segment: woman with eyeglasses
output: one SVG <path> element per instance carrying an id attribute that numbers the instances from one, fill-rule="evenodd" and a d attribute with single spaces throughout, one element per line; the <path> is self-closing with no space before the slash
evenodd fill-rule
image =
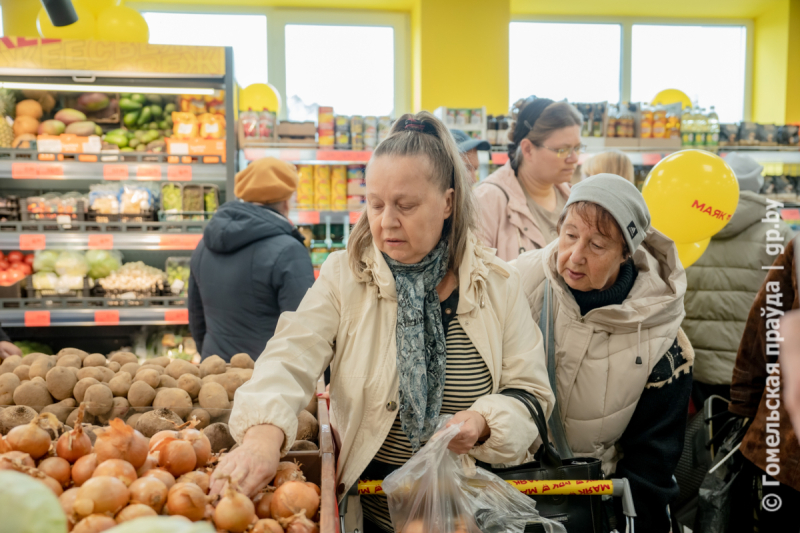
<path id="1" fill-rule="evenodd" d="M 557 222 L 569 196 L 569 183 L 578 164 L 579 155 L 584 149 L 581 140 L 582 115 L 569 103 L 531 97 L 515 103 L 512 109 L 513 122 L 510 127 L 508 148 L 509 162 L 491 175 L 476 190 L 481 212 L 481 234 L 486 245 L 497 250 L 497 255 L 508 262 L 526 251 L 542 248 L 557 238 Z"/>

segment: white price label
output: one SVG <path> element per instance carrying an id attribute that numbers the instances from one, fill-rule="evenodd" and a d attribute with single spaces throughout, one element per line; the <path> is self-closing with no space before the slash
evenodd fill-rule
<path id="1" fill-rule="evenodd" d="M 40 138 L 37 142 L 37 147 L 39 152 L 45 152 L 60 153 L 62 150 L 62 144 L 60 139 L 42 139 Z"/>

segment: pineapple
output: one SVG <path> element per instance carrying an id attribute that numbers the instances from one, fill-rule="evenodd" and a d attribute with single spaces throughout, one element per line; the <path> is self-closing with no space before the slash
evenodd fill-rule
<path id="1" fill-rule="evenodd" d="M 15 92 L 7 89 L 0 89 L 0 117 L 10 116 L 8 117 L 15 118 L 16 101 L 17 100 Z"/>
<path id="2" fill-rule="evenodd" d="M 12 127 L 9 123 L 6 117 L 0 117 L 0 148 L 11 148 L 14 140 L 14 135 Z"/>

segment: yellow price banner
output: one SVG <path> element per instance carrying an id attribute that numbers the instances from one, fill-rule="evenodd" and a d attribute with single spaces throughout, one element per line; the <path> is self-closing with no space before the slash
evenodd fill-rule
<path id="1" fill-rule="evenodd" d="M 614 486 L 612 480 L 508 480 L 507 482 L 521 492 L 528 495 L 613 495 Z M 358 485 L 358 495 L 380 495 L 385 494 L 382 487 L 383 480 L 376 481 L 360 481 Z"/>

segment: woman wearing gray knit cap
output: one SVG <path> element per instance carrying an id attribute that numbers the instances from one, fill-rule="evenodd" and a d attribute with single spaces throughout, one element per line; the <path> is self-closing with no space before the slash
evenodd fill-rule
<path id="1" fill-rule="evenodd" d="M 515 261 L 535 320 L 545 334 L 549 365 L 554 365 L 557 403 L 550 425 L 561 455 L 587 456 L 602 459 L 604 473 L 630 480 L 637 515 L 635 530 L 659 533 L 671 530 L 667 506 L 680 493 L 673 474 L 682 450 L 692 380 L 693 350 L 679 326 L 684 316 L 685 273 L 673 242 L 650 226 L 650 214 L 641 193 L 626 179 L 612 174 L 597 174 L 575 185 L 558 222 L 558 239 L 542 249 L 525 253 Z M 559 426 L 566 438 L 558 443 Z"/>

